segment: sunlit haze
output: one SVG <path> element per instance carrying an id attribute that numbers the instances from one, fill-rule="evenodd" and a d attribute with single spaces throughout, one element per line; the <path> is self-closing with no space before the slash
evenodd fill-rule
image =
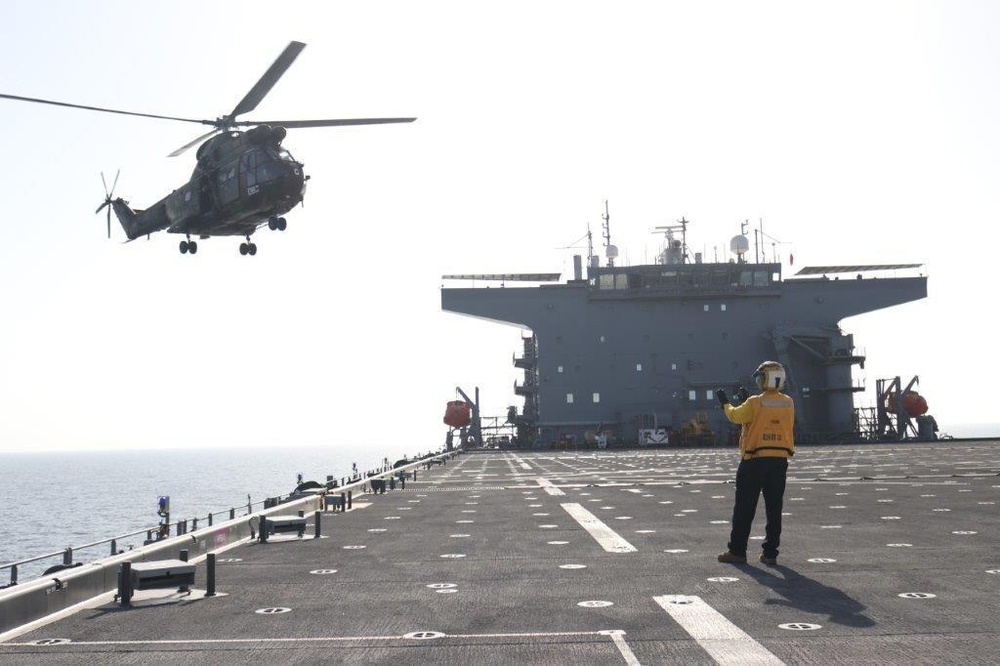
<path id="1" fill-rule="evenodd" d="M 128 243 L 116 219 L 107 241 L 101 179 L 121 171 L 116 193 L 142 209 L 187 181 L 195 165 L 194 151 L 169 159 L 165 155 L 207 130 L 196 125 L 0 100 L 5 205 L 0 273 L 4 325 L 0 329 L 0 450 L 291 445 L 405 441 L 425 450 L 445 443 L 444 409 L 456 388 L 480 389 L 484 415 L 502 415 L 512 403 L 521 330 L 440 311 L 442 274 L 561 271 L 566 280 L 589 224 L 599 253 L 605 199 L 609 201 L 611 238 L 626 263 L 652 261 L 661 239 L 650 231 L 685 216 L 691 250 L 722 260 L 745 219 L 782 243 L 765 248 L 784 262 L 789 275 L 801 266 L 914 262 L 929 276 L 927 299 L 842 321 L 868 360 L 854 378 L 867 386 L 858 404 L 874 404 L 875 379 L 914 376 L 943 432 L 997 419 L 980 398 L 995 375 L 994 268 L 1000 241 L 1000 5 L 988 2 L 323 2 L 41 2 L 5 3 L 0 38 L 1 93 L 174 116 L 211 119 L 229 112 L 292 39 L 307 43 L 305 50 L 249 119 L 417 116 L 413 124 L 290 130 L 284 144 L 312 176 L 303 206 L 287 214 L 287 232 L 258 231 L 256 257 L 239 256 L 239 237 L 202 240 L 196 257 L 178 253 L 179 235 L 160 233 Z"/>

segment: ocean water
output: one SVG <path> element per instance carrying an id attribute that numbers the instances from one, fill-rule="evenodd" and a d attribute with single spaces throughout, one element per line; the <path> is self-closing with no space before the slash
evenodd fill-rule
<path id="1" fill-rule="evenodd" d="M 289 494 L 295 487 L 299 472 L 305 480 L 325 482 L 327 474 L 339 479 L 349 476 L 354 463 L 361 472 L 381 466 L 384 458 L 392 462 L 418 451 L 385 444 L 255 448 L 48 452 L 42 453 L 0 453 L 0 565 L 157 526 L 157 497 L 170 495 L 171 521 L 199 517 L 199 527 L 206 525 L 207 513 L 227 512 L 214 518 L 217 523 L 228 518 L 228 510 L 235 507 L 237 517 L 246 513 L 248 493 L 256 511 L 265 497 Z M 17 567 L 21 583 L 62 561 L 61 556 Z M 89 561 L 110 555 L 110 543 L 74 553 L 74 561 Z M 119 548 L 140 544 L 145 535 L 117 544 Z M 0 570 L 0 587 L 9 583 L 9 569 Z"/>

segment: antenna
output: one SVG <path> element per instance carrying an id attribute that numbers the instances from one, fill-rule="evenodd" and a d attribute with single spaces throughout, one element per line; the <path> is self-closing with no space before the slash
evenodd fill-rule
<path id="1" fill-rule="evenodd" d="M 658 263 L 665 264 L 680 264 L 687 263 L 688 253 L 688 247 L 686 241 L 686 226 L 690 223 L 682 216 L 681 220 L 677 221 L 677 224 L 660 226 L 655 227 L 653 233 L 663 233 L 665 237 L 665 244 Z M 681 240 L 675 240 L 674 233 L 679 230 L 681 234 Z"/>
<path id="2" fill-rule="evenodd" d="M 610 220 L 608 205 L 608 201 L 605 199 L 605 212 L 603 216 L 603 234 L 605 242 L 607 261 L 607 267 L 614 267 L 614 260 L 618 255 L 618 250 L 616 246 L 611 243 L 610 232 L 610 228 L 609 224 Z"/>

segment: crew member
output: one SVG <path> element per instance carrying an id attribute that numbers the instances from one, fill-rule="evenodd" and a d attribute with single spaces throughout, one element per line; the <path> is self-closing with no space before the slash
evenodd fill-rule
<path id="1" fill-rule="evenodd" d="M 718 389 L 716 394 L 729 420 L 742 425 L 739 444 L 741 460 L 737 471 L 735 501 L 728 550 L 718 555 L 718 561 L 726 563 L 745 563 L 748 540 L 759 497 L 763 493 L 766 515 L 766 537 L 759 560 L 768 565 L 776 564 L 781 531 L 781 516 L 788 461 L 794 453 L 793 429 L 794 425 L 794 403 L 790 397 L 781 392 L 786 382 L 786 372 L 782 365 L 773 361 L 764 361 L 752 376 L 764 393 L 748 397 L 738 406 L 732 406 L 724 389 Z"/>

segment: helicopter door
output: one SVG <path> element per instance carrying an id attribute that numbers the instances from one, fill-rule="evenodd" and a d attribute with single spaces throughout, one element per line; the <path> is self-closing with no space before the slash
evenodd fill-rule
<path id="1" fill-rule="evenodd" d="M 259 186 L 257 178 L 257 150 L 244 155 L 241 161 L 240 168 L 240 173 L 242 184 L 242 190 L 246 196 L 251 197 L 259 193 Z"/>
<path id="2" fill-rule="evenodd" d="M 218 194 L 220 204 L 225 205 L 230 203 L 237 199 L 239 195 L 239 191 L 237 173 L 237 165 L 235 161 L 220 168 L 218 172 Z"/>

